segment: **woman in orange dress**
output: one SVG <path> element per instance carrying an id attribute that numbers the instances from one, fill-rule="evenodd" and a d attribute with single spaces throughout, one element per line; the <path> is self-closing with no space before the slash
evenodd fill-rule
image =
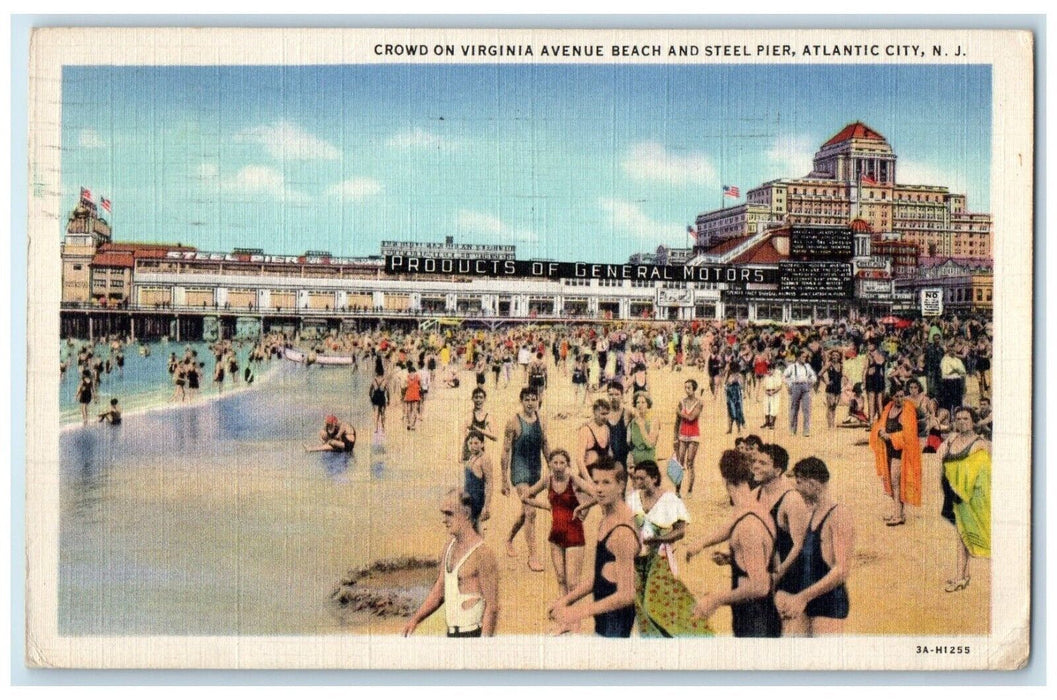
<path id="1" fill-rule="evenodd" d="M 905 523 L 904 505 L 921 506 L 921 449 L 918 436 L 917 413 L 913 402 L 906 398 L 902 388 L 895 390 L 892 400 L 882 409 L 879 420 L 873 425 L 870 435 L 870 446 L 874 453 L 876 472 L 881 478 L 885 493 L 893 500 L 893 512 L 884 518 L 887 526 L 897 526 Z"/>

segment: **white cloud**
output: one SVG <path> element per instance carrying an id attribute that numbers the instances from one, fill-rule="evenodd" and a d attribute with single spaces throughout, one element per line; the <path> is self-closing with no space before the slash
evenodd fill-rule
<path id="1" fill-rule="evenodd" d="M 928 163 L 900 158 L 896 165 L 896 179 L 898 184 L 946 186 L 954 193 L 962 194 L 967 192 L 967 180 L 966 173 L 953 161 L 942 167 L 938 167 Z"/>
<path id="2" fill-rule="evenodd" d="M 364 177 L 354 177 L 332 186 L 328 191 L 328 195 L 339 198 L 348 202 L 357 202 L 378 194 L 383 190 L 383 185 L 375 179 Z"/>
<path id="3" fill-rule="evenodd" d="M 282 193 L 284 186 L 284 177 L 282 173 L 275 169 L 268 166 L 250 165 L 239 170 L 227 184 L 230 189 L 251 193 L 276 194 Z"/>
<path id="4" fill-rule="evenodd" d="M 655 142 L 643 142 L 632 147 L 625 156 L 621 164 L 624 171 L 631 177 L 637 180 L 659 181 L 671 185 L 684 185 L 691 184 L 708 186 L 717 184 L 716 169 L 710 157 L 702 153 L 679 154 L 668 151 L 663 144 Z"/>
<path id="5" fill-rule="evenodd" d="M 242 168 L 231 176 L 221 177 L 218 166 L 211 163 L 202 163 L 198 169 L 198 177 L 208 187 L 219 187 L 222 191 L 238 195 L 261 195 L 280 200 L 287 204 L 312 202 L 312 197 L 298 190 L 288 189 L 282 172 L 270 166 L 262 165 L 249 165 Z"/>
<path id="6" fill-rule="evenodd" d="M 106 143 L 98 133 L 92 129 L 82 129 L 79 134 L 79 146 L 83 148 L 92 149 L 98 149 L 106 147 Z"/>
<path id="7" fill-rule="evenodd" d="M 493 215 L 478 211 L 461 209 L 457 212 L 456 221 L 456 227 L 460 234 L 473 234 L 501 240 L 506 243 L 519 243 L 536 242 L 539 238 L 533 231 L 512 226 Z"/>
<path id="8" fill-rule="evenodd" d="M 387 144 L 390 147 L 405 149 L 418 148 L 438 148 L 444 150 L 449 150 L 455 148 L 456 144 L 452 139 L 421 128 L 417 127 L 413 129 L 397 133 L 388 139 Z"/>
<path id="9" fill-rule="evenodd" d="M 814 155 L 818 145 L 811 137 L 804 135 L 783 135 L 777 137 L 766 153 L 767 158 L 774 167 L 775 174 L 780 177 L 802 177 L 807 175 L 813 168 Z"/>
<path id="10" fill-rule="evenodd" d="M 335 160 L 341 155 L 335 146 L 305 131 L 296 124 L 281 121 L 271 124 L 253 127 L 237 133 L 233 139 L 238 143 L 260 144 L 272 157 L 281 160 Z"/>
<path id="11" fill-rule="evenodd" d="M 638 204 L 622 200 L 606 198 L 599 198 L 598 204 L 606 214 L 615 230 L 628 233 L 632 235 L 652 241 L 664 241 L 672 237 L 665 232 L 678 232 L 682 227 L 680 225 L 660 222 L 651 218 Z"/>

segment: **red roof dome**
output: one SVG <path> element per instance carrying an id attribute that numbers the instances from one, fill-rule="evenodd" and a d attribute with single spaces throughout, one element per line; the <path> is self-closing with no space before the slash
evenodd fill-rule
<path id="1" fill-rule="evenodd" d="M 886 141 L 883 136 L 871 128 L 861 122 L 857 121 L 844 127 L 841 131 L 826 142 L 823 147 L 838 143 L 852 139 L 860 139 Z"/>
<path id="2" fill-rule="evenodd" d="M 850 226 L 851 230 L 856 233 L 868 233 L 872 231 L 870 224 L 861 218 L 857 218 L 851 221 Z"/>

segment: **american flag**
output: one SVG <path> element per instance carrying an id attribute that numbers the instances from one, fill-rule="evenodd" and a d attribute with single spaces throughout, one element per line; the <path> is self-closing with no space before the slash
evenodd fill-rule
<path id="1" fill-rule="evenodd" d="M 687 229 L 687 233 L 696 240 L 697 236 L 697 234 L 695 229 L 692 225 L 688 225 Z"/>
<path id="2" fill-rule="evenodd" d="M 877 185 L 878 183 L 874 178 L 868 175 L 864 174 L 861 177 L 862 184 L 869 185 Z"/>
<path id="3" fill-rule="evenodd" d="M 737 186 L 723 185 L 722 190 L 724 196 L 734 198 L 740 198 L 740 190 Z"/>
<path id="4" fill-rule="evenodd" d="M 102 197 L 100 203 L 102 208 L 108 212 L 112 211 L 111 210 L 111 203 L 109 199 Z"/>
<path id="5" fill-rule="evenodd" d="M 81 186 L 80 193 L 80 197 L 82 201 L 86 201 L 91 202 L 92 200 L 92 195 L 90 189 Z"/>

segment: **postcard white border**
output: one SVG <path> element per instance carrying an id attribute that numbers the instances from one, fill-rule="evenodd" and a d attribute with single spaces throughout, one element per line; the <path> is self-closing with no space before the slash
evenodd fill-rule
<path id="1" fill-rule="evenodd" d="M 1027 663 L 1030 621 L 1031 465 L 1031 391 L 1026 372 L 1032 365 L 1031 326 L 1034 117 L 1032 34 L 1024 30 L 811 30 L 745 29 L 693 30 L 365 29 L 72 28 L 35 30 L 31 41 L 29 156 L 48 192 L 59 192 L 58 147 L 61 143 L 61 70 L 63 65 L 184 65 L 378 64 L 399 62 L 373 54 L 372 45 L 389 42 L 444 43 L 539 43 L 547 39 L 571 43 L 833 43 L 962 44 L 973 62 L 992 65 L 992 131 L 991 211 L 994 219 L 995 298 L 994 409 L 997 419 L 994 446 L 992 593 L 992 634 L 957 638 L 984 651 L 967 656 L 921 657 L 914 652 L 920 637 L 850 636 L 829 640 L 606 640 L 502 636 L 485 644 L 423 637 L 410 642 L 396 636 L 216 637 L 63 637 L 57 631 L 58 489 L 58 444 L 53 438 L 57 423 L 59 303 L 59 228 L 63 212 L 57 194 L 29 201 L 27 458 L 26 462 L 26 653 L 28 666 L 82 668 L 514 669 L 745 670 L 935 670 L 1012 669 Z M 796 64 L 922 63 L 921 59 L 839 57 L 796 60 Z M 431 56 L 423 63 L 533 63 L 540 58 L 494 57 L 469 59 Z M 788 58 L 686 59 L 701 64 L 789 64 Z M 948 56 L 928 59 L 927 63 L 963 63 Z M 620 63 L 657 63 L 656 59 L 621 58 Z M 567 62 L 608 63 L 613 59 L 577 58 Z"/>

